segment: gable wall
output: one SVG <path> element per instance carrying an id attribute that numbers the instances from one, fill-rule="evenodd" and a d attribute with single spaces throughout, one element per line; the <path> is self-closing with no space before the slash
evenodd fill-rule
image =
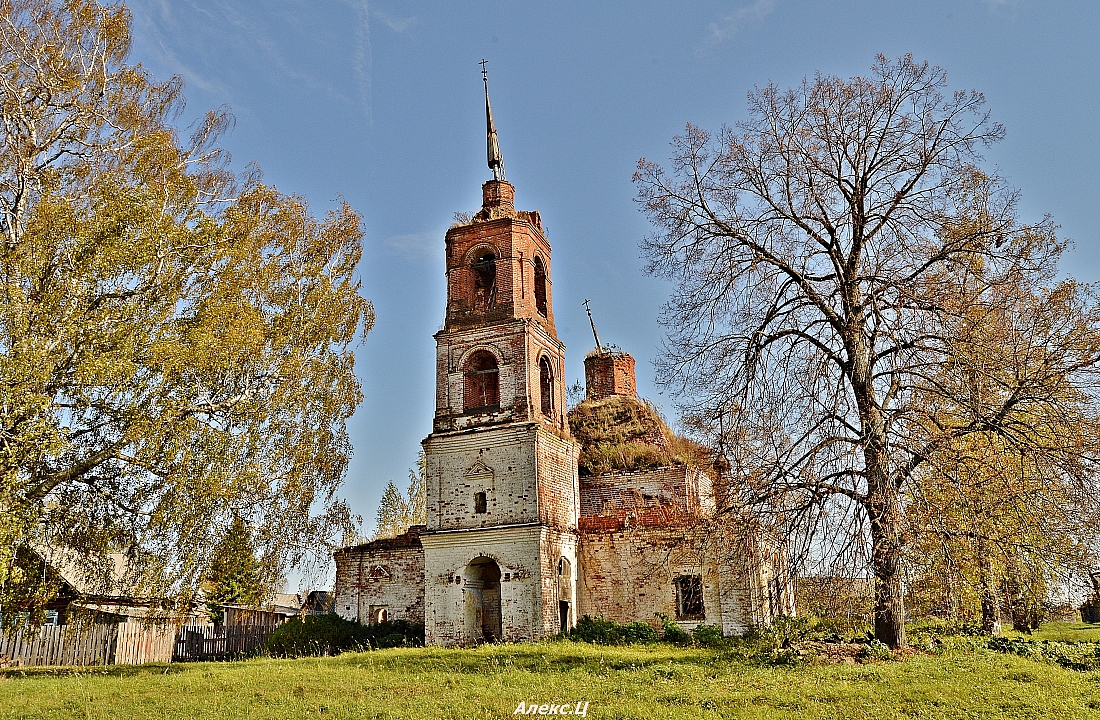
<path id="1" fill-rule="evenodd" d="M 425 562 L 423 547 L 418 542 L 413 546 L 372 549 L 367 546 L 344 548 L 336 553 L 335 611 L 343 618 L 366 624 L 372 621 L 371 606 L 387 606 L 389 619 L 424 623 Z M 388 578 L 371 578 L 372 568 L 383 567 L 389 574 Z"/>

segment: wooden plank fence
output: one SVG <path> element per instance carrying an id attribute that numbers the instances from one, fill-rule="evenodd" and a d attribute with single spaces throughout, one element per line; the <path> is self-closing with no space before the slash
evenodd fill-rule
<path id="1" fill-rule="evenodd" d="M 177 661 L 215 660 L 235 659 L 250 654 L 262 646 L 275 629 L 275 625 L 229 625 L 217 626 L 206 624 L 195 624 L 181 626 L 176 641 L 173 659 Z"/>
<path id="2" fill-rule="evenodd" d="M 147 626 L 137 621 L 118 624 L 118 638 L 114 661 L 115 664 L 140 664 L 152 662 L 168 662 L 172 660 L 177 634 L 176 626 L 156 625 Z"/>
<path id="3" fill-rule="evenodd" d="M 0 634 L 0 663 L 27 666 L 54 666 L 124 664 L 170 661 L 175 628 L 160 626 L 144 626 L 139 623 L 50 626 L 23 629 L 12 635 Z"/>
<path id="4" fill-rule="evenodd" d="M 14 635 L 0 634 L 0 663 L 33 666 L 58 665 L 89 665 L 106 664 L 113 660 L 118 636 L 118 626 L 113 624 L 78 626 L 45 626 L 38 628 L 28 628 L 18 631 Z"/>
<path id="5" fill-rule="evenodd" d="M 148 625 L 138 622 L 53 626 L 23 629 L 11 635 L 0 633 L 0 666 L 77 666 L 161 662 L 235 659 L 252 653 L 262 646 L 275 628 L 270 625 L 246 626 L 216 626 L 208 624 L 164 625 Z"/>

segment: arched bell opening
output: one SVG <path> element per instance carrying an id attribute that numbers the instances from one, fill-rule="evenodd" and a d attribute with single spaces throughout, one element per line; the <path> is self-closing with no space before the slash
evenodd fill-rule
<path id="1" fill-rule="evenodd" d="M 497 291 L 497 258 L 496 253 L 490 250 L 484 250 L 478 254 L 471 264 L 473 284 L 472 291 L 474 309 L 483 312 L 488 310 L 495 304 Z"/>
<path id="2" fill-rule="evenodd" d="M 498 564 L 490 558 L 480 557 L 470 562 L 464 573 L 464 595 L 466 630 L 466 636 L 475 642 L 495 642 L 500 640 L 502 636 L 501 591 L 501 572 Z"/>
<path id="3" fill-rule="evenodd" d="M 479 350 L 471 356 L 466 364 L 463 403 L 465 411 L 478 411 L 498 409 L 500 403 L 499 370 L 497 359 L 491 352 L 484 350 Z"/>
<path id="4" fill-rule="evenodd" d="M 540 409 L 542 414 L 547 417 L 553 417 L 554 393 L 554 382 L 553 371 L 548 358 L 544 356 L 539 360 L 540 382 Z"/>
<path id="5" fill-rule="evenodd" d="M 547 277 L 545 267 L 541 259 L 537 255 L 534 259 L 534 295 L 537 312 L 544 317 L 548 316 L 547 293 Z"/>

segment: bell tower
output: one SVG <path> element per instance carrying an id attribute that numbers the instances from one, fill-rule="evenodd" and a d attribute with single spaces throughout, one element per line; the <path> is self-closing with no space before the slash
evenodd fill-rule
<path id="1" fill-rule="evenodd" d="M 455 223 L 446 234 L 447 309 L 443 328 L 436 334 L 437 395 L 433 431 L 423 442 L 427 461 L 427 531 L 420 536 L 425 550 L 427 641 L 431 644 L 456 645 L 498 640 L 522 641 L 557 633 L 575 623 L 577 519 L 579 513 L 578 446 L 570 436 L 565 414 L 564 345 L 557 339 L 552 310 L 550 246 L 544 234 L 539 213 L 515 210 L 515 189 L 505 178 L 483 64 L 487 133 L 487 161 L 494 178 L 484 183 L 482 209 L 466 221 Z"/>

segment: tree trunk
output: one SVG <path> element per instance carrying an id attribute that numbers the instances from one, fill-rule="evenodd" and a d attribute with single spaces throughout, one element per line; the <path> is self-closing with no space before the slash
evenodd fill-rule
<path id="1" fill-rule="evenodd" d="M 978 544 L 977 550 L 979 555 L 978 559 L 980 587 L 982 622 L 982 629 L 985 634 L 998 636 L 1002 634 L 999 603 L 999 598 L 994 581 L 994 572 L 993 563 L 986 543 L 982 542 Z"/>
<path id="2" fill-rule="evenodd" d="M 872 564 L 874 575 L 875 604 L 874 609 L 874 633 L 876 638 L 893 649 L 906 648 L 905 615 L 901 568 L 902 564 L 901 515 L 897 491 L 883 479 L 868 510 L 871 522 Z"/>

